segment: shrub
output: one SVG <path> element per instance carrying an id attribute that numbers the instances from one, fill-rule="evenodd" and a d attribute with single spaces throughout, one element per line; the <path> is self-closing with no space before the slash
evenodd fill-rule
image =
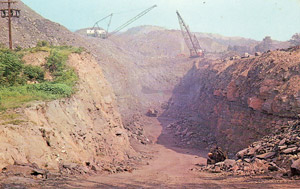
<path id="1" fill-rule="evenodd" d="M 74 86 L 77 80 L 78 80 L 78 76 L 77 75 L 73 69 L 69 68 L 70 69 L 66 70 L 65 71 L 60 73 L 60 75 L 57 75 L 54 81 L 56 82 L 54 83 L 62 83 L 66 84 L 70 86 Z"/>
<path id="2" fill-rule="evenodd" d="M 49 42 L 47 41 L 42 40 L 44 41 L 38 41 L 36 47 L 49 47 Z"/>
<path id="3" fill-rule="evenodd" d="M 64 70 L 66 61 L 68 57 L 60 52 L 61 51 L 53 50 L 50 52 L 50 56 L 47 59 L 46 68 L 48 68 L 50 72 L 55 74 L 63 71 Z"/>
<path id="4" fill-rule="evenodd" d="M 72 52 L 63 50 L 57 51 L 59 50 L 55 50 L 51 51 L 50 55 L 47 59 L 46 68 L 48 68 L 51 73 L 55 76 L 55 80 L 54 78 L 55 83 L 63 83 L 72 86 L 74 86 L 76 82 L 78 79 L 76 74 L 74 70 L 66 65 L 66 63 L 68 56 L 68 55 Z M 64 47 L 60 47 L 61 49 L 68 48 L 68 49 L 71 47 L 67 47 L 63 46 Z"/>
<path id="5" fill-rule="evenodd" d="M 80 54 L 85 51 L 86 51 L 86 49 L 82 47 L 78 47 L 80 48 L 76 48 L 73 52 L 79 54 Z"/>
<path id="6" fill-rule="evenodd" d="M 27 78 L 28 79 L 32 81 L 35 80 L 39 81 L 43 81 L 44 79 L 44 71 L 41 67 L 37 66 L 29 65 L 25 65 L 23 73 L 24 73 L 24 74 Z"/>
<path id="7" fill-rule="evenodd" d="M 296 46 L 300 45 L 300 33 L 296 33 L 296 35 L 295 33 L 289 41 L 292 45 Z"/>
<path id="8" fill-rule="evenodd" d="M 47 46 L 47 43 L 39 42 L 36 46 L 42 46 L 29 49 L 24 49 L 17 52 L 6 49 L 0 49 L 0 111 L 12 108 L 20 107 L 20 105 L 36 100 L 52 100 L 60 98 L 69 97 L 75 92 L 75 85 L 78 77 L 74 70 L 66 64 L 68 57 L 71 53 L 80 53 L 85 49 L 81 48 L 76 48 L 69 46 L 60 46 L 56 47 L 52 46 Z M 39 51 L 45 51 L 50 53 L 44 68 L 38 66 L 26 65 L 22 62 L 22 55 L 32 52 L 37 52 Z M 53 81 L 49 82 L 44 80 L 45 69 L 49 69 L 53 77 Z M 36 80 L 40 82 L 39 84 L 25 84 L 28 80 L 32 81 Z"/>
<path id="9" fill-rule="evenodd" d="M 18 55 L 14 52 L 6 49 L 2 50 L 0 50 L 0 85 L 5 85 L 5 86 L 9 85 L 10 86 L 18 84 L 24 84 L 25 80 L 22 78 L 21 77 L 21 73 L 23 69 L 24 64 L 23 63 L 20 59 Z"/>
<path id="10" fill-rule="evenodd" d="M 22 47 L 18 46 L 15 48 L 16 53 L 17 52 L 18 52 L 22 50 Z"/>
<path id="11" fill-rule="evenodd" d="M 34 90 L 45 92 L 45 93 L 52 94 L 64 97 L 68 97 L 72 95 L 73 93 L 72 87 L 65 84 L 57 83 L 41 83 L 43 84 L 29 85 L 27 86 L 27 90 L 31 91 Z"/>

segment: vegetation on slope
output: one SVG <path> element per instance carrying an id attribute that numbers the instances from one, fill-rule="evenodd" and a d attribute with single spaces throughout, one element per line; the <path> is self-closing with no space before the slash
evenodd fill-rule
<path id="1" fill-rule="evenodd" d="M 43 41 L 44 42 L 39 42 L 35 48 L 25 49 L 23 50 L 18 47 L 16 51 L 12 51 L 7 49 L 0 49 L 0 111 L 6 109 L 18 107 L 28 102 L 36 100 L 52 100 L 71 96 L 75 91 L 75 85 L 78 78 L 74 70 L 66 64 L 69 54 L 74 53 L 81 53 L 84 49 L 67 46 L 49 46 L 48 43 Z M 39 66 L 35 66 L 26 64 L 22 61 L 22 57 L 26 54 L 40 51 L 50 52 L 50 55 L 46 59 L 45 65 Z M 51 80 L 45 78 L 45 74 L 46 72 L 50 73 L 52 78 Z"/>

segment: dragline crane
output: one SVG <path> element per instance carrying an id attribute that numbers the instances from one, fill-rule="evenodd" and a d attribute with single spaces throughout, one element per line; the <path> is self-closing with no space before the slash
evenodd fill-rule
<path id="1" fill-rule="evenodd" d="M 107 36 L 111 22 L 113 15 L 113 13 L 103 18 L 96 22 L 92 28 L 87 30 L 87 35 L 90 36 L 95 37 L 99 37 L 104 39 L 108 37 Z M 103 21 L 108 18 L 109 18 L 108 27 L 107 25 L 107 30 L 105 30 L 99 27 L 99 23 Z"/>
<path id="2" fill-rule="evenodd" d="M 183 36 L 186 44 L 189 49 L 191 58 L 202 57 L 204 56 L 204 53 L 202 49 L 196 36 L 191 33 L 188 25 L 186 25 L 186 24 L 178 11 L 176 11 L 178 18 L 182 33 Z"/>
<path id="3" fill-rule="evenodd" d="M 113 32 L 108 35 L 111 36 L 117 33 L 126 27 L 140 18 L 149 12 L 153 9 L 157 7 L 157 5 L 155 5 L 143 11 L 128 21 L 114 30 Z"/>
<path id="4" fill-rule="evenodd" d="M 113 35 L 114 35 L 119 32 L 126 27 L 140 18 L 149 12 L 156 7 L 158 6 L 156 5 L 153 6 L 143 11 L 131 19 L 114 30 L 113 32 L 109 33 L 108 32 L 111 22 L 113 14 L 113 13 L 103 18 L 96 22 L 92 28 L 87 30 L 87 35 L 90 36 L 95 37 L 99 37 L 105 39 Z M 107 30 L 103 29 L 99 27 L 99 23 L 108 18 L 109 18 L 109 22 L 107 28 Z"/>

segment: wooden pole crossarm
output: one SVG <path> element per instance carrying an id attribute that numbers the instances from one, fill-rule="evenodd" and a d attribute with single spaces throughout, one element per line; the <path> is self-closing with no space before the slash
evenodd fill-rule
<path id="1" fill-rule="evenodd" d="M 20 16 L 20 10 L 18 9 L 10 9 L 11 11 L 11 17 L 14 17 L 19 18 Z M 2 9 L 0 10 L 1 12 L 1 16 L 2 18 L 6 18 L 9 17 L 9 9 Z"/>
<path id="2" fill-rule="evenodd" d="M 13 48 L 12 39 L 12 25 L 11 21 L 13 17 L 19 18 L 20 16 L 20 10 L 11 8 L 11 4 L 17 3 L 17 1 L 14 1 L 8 0 L 6 1 L 1 1 L 0 3 L 3 4 L 7 4 L 7 9 L 2 9 L 0 10 L 1 12 L 1 16 L 2 18 L 6 18 L 7 16 L 8 20 L 9 37 L 9 48 L 11 49 Z"/>
<path id="3" fill-rule="evenodd" d="M 15 1 L 9 1 L 3 2 L 1 1 L 0 3 L 18 3 Z"/>

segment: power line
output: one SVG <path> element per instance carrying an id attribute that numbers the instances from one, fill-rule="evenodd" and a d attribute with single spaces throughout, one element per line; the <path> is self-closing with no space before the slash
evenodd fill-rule
<path id="1" fill-rule="evenodd" d="M 132 10 L 121 11 L 113 13 L 113 14 L 117 15 L 118 14 L 124 14 L 131 13 L 139 11 L 144 10 L 149 7 L 144 7 L 145 8 L 130 9 Z"/>

